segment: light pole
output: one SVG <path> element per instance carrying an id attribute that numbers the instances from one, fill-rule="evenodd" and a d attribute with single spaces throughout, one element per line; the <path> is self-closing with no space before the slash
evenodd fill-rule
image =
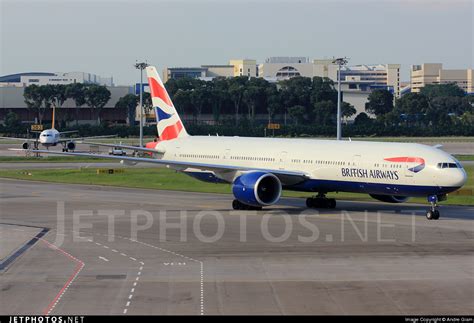
<path id="1" fill-rule="evenodd" d="M 338 72 L 337 76 L 338 82 L 338 93 L 337 112 L 337 140 L 341 140 L 341 75 L 340 77 L 341 71 L 341 66 L 343 66 L 347 64 L 348 60 L 345 56 L 344 58 L 338 58 L 334 59 L 332 63 L 338 65 Z"/>
<path id="2" fill-rule="evenodd" d="M 139 119 L 140 137 L 140 147 L 143 147 L 143 93 L 142 95 L 143 89 L 143 70 L 149 65 L 145 62 L 141 62 L 139 63 L 137 62 L 134 66 L 136 67 L 135 68 L 140 70 L 140 95 L 139 116 L 140 121 Z"/>

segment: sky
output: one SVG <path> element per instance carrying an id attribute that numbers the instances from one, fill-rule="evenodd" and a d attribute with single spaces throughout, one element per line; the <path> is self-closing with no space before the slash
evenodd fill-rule
<path id="1" fill-rule="evenodd" d="M 132 66 L 138 60 L 144 60 L 161 70 L 165 67 L 199 66 L 209 64 L 226 64 L 233 58 L 254 58 L 261 64 L 269 56 L 302 56 L 312 58 L 350 57 L 350 65 L 395 63 L 402 64 L 402 80 L 409 80 L 410 65 L 432 62 L 443 63 L 445 68 L 474 68 L 473 38 L 474 0 L 339 0 L 175 0 L 171 1 L 119 0 L 0 0 L 0 75 L 35 71 L 54 72 L 83 71 L 105 76 L 113 76 L 116 85 L 128 85 L 139 81 L 139 72 Z"/>

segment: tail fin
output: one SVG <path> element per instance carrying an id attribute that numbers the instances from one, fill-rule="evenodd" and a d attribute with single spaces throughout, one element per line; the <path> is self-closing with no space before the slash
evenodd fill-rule
<path id="1" fill-rule="evenodd" d="M 54 103 L 50 104 L 52 105 L 52 124 L 51 128 L 54 129 L 55 129 L 55 109 L 56 107 Z"/>
<path id="2" fill-rule="evenodd" d="M 176 138 L 189 136 L 186 131 L 176 110 L 154 66 L 149 66 L 146 68 L 152 100 L 152 103 L 155 110 L 158 134 L 160 141 L 176 139 Z"/>

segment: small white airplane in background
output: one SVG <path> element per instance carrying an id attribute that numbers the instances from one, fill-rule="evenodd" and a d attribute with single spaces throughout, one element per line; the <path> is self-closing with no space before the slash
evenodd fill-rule
<path id="1" fill-rule="evenodd" d="M 23 141 L 22 148 L 25 149 L 30 149 L 34 146 L 34 149 L 38 149 L 39 144 L 47 148 L 61 144 L 63 147 L 62 152 L 74 151 L 76 147 L 76 142 L 79 142 L 83 140 L 103 138 L 108 138 L 115 137 L 115 135 L 101 136 L 86 137 L 76 138 L 65 138 L 61 136 L 63 135 L 73 133 L 77 133 L 77 130 L 71 131 L 66 131 L 60 132 L 55 129 L 55 106 L 53 103 L 52 116 L 52 126 L 50 129 L 46 129 L 40 132 L 38 131 L 30 131 L 34 133 L 39 133 L 39 136 L 36 138 L 26 138 L 4 137 L 0 137 L 0 139 L 14 140 Z"/>
<path id="2" fill-rule="evenodd" d="M 145 148 L 130 146 L 93 143 L 97 145 L 118 147 L 151 154 L 153 158 L 147 158 L 79 153 L 37 151 L 43 153 L 116 159 L 132 165 L 141 162 L 161 164 L 206 182 L 222 182 L 232 184 L 232 191 L 235 198 L 231 207 L 240 210 L 260 209 L 278 202 L 283 189 L 297 191 L 314 192 L 315 196 L 307 199 L 306 206 L 312 208 L 336 208 L 336 200 L 325 196 L 329 192 L 347 192 L 364 193 L 380 201 L 391 203 L 401 203 L 412 197 L 425 197 L 431 205 L 425 216 L 430 220 L 439 218 L 440 214 L 437 208 L 438 201 L 446 199 L 447 194 L 461 188 L 468 178 L 462 166 L 453 156 L 435 147 L 420 144 L 359 141 L 346 141 L 299 139 L 233 137 L 214 136 L 189 136 L 159 76 L 155 67 L 150 66 L 146 69 L 150 86 L 152 100 L 156 115 L 159 140 L 148 144 Z"/>

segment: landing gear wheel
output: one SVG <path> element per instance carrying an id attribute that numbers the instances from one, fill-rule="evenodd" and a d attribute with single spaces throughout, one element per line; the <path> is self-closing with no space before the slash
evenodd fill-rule
<path id="1" fill-rule="evenodd" d="M 336 200 L 331 198 L 332 199 L 328 199 L 327 202 L 328 209 L 329 208 L 334 209 L 336 206 Z"/>
<path id="2" fill-rule="evenodd" d="M 306 205 L 309 209 L 310 208 L 314 207 L 313 200 L 313 198 L 307 198 L 306 201 Z"/>
<path id="3" fill-rule="evenodd" d="M 427 210 L 426 216 L 428 220 L 438 220 L 440 217 L 440 213 L 438 209 L 437 210 L 438 205 L 437 204 L 438 200 L 438 196 L 434 195 L 430 195 L 432 196 L 428 196 L 428 201 L 430 202 L 431 206 L 430 210 L 428 212 Z"/>
<path id="4" fill-rule="evenodd" d="M 241 210 L 242 208 L 242 204 L 241 202 L 237 200 L 233 200 L 232 205 L 233 209 L 236 210 Z"/>
<path id="5" fill-rule="evenodd" d="M 434 211 L 430 210 L 428 212 L 427 210 L 426 217 L 428 220 L 432 220 L 434 217 Z"/>
<path id="6" fill-rule="evenodd" d="M 234 210 L 262 210 L 262 207 L 260 206 L 253 206 L 245 204 L 236 199 L 232 201 L 232 206 Z"/>

